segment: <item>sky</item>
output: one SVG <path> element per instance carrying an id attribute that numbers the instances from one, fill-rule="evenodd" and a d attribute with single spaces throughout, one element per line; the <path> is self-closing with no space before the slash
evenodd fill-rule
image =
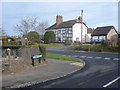
<path id="1" fill-rule="evenodd" d="M 62 15 L 63 17 L 63 21 L 71 20 L 76 19 L 81 15 L 81 9 L 83 9 L 83 20 L 86 24 L 88 27 L 96 29 L 95 28 L 97 27 L 113 25 L 116 29 L 118 32 L 118 2 L 3 2 L 1 3 L 2 5 L 2 16 L 0 16 L 0 20 L 2 20 L 2 23 L 0 23 L 5 30 L 7 35 L 14 36 L 14 35 L 18 35 L 21 34 L 17 32 L 15 28 L 15 25 L 20 23 L 21 20 L 28 17 L 37 17 L 39 22 L 44 21 L 48 21 L 49 25 L 49 26 L 55 23 L 56 19 L 56 15 Z"/>

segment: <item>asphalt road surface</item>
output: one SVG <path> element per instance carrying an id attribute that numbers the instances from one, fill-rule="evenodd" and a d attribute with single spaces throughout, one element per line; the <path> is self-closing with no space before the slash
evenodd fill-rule
<path id="1" fill-rule="evenodd" d="M 86 64 L 84 68 L 81 70 L 69 75 L 62 78 L 57 79 L 48 81 L 43 83 L 41 83 L 27 87 L 28 88 L 119 88 L 120 77 L 120 72 L 118 67 L 120 64 L 120 58 L 118 54 L 112 54 L 92 52 L 80 52 L 66 51 L 55 51 L 50 50 L 46 51 L 49 52 L 61 54 L 68 55 L 74 57 L 79 58 L 85 61 Z"/>

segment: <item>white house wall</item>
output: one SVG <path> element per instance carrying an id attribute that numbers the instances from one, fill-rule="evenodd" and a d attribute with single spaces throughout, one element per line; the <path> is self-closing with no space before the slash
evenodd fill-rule
<path id="1" fill-rule="evenodd" d="M 91 42 L 91 33 L 88 33 L 86 36 L 86 42 Z"/>
<path id="2" fill-rule="evenodd" d="M 74 44 L 74 41 L 77 41 L 76 38 L 79 38 L 80 43 L 81 41 L 81 24 L 79 23 L 75 23 L 77 24 L 74 24 L 72 28 L 73 30 L 73 40 L 72 40 Z M 83 26 L 82 31 L 82 42 L 86 42 L 84 41 L 88 42 L 86 40 L 87 32 L 87 28 L 83 23 L 82 28 Z M 89 34 L 88 37 L 89 39 Z M 87 40 L 88 40 L 88 39 L 87 38 Z"/>

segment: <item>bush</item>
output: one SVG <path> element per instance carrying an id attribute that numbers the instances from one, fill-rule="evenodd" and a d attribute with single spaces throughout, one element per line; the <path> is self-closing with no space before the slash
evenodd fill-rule
<path id="1" fill-rule="evenodd" d="M 80 41 L 74 41 L 74 45 L 80 45 Z"/>
<path id="2" fill-rule="evenodd" d="M 28 41 L 35 43 L 40 43 L 41 39 L 40 41 L 40 36 L 37 32 L 33 31 L 29 32 L 28 34 L 24 35 L 24 37 L 27 37 Z"/>
<path id="3" fill-rule="evenodd" d="M 119 38 L 117 43 L 118 47 L 118 51 L 120 54 L 120 40 Z"/>
<path id="4" fill-rule="evenodd" d="M 56 37 L 54 32 L 52 31 L 47 31 L 46 33 L 45 31 L 44 40 L 45 44 L 54 43 L 56 41 Z"/>
<path id="5" fill-rule="evenodd" d="M 120 48 L 120 39 L 118 39 L 117 44 Z"/>
<path id="6" fill-rule="evenodd" d="M 64 44 L 67 45 L 71 45 L 72 43 L 72 41 L 70 40 L 65 40 Z"/>
<path id="7" fill-rule="evenodd" d="M 6 58 L 7 54 L 4 52 L 2 52 L 2 57 Z"/>
<path id="8" fill-rule="evenodd" d="M 103 47 L 107 47 L 108 45 L 107 41 L 103 40 L 102 39 L 101 44 Z"/>
<path id="9" fill-rule="evenodd" d="M 40 51 L 42 54 L 42 59 L 45 60 L 46 60 L 46 48 L 44 46 L 40 45 L 39 46 Z"/>

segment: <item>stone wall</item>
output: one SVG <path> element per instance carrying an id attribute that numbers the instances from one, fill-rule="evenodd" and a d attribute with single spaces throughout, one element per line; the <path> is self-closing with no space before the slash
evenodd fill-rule
<path id="1" fill-rule="evenodd" d="M 14 73 L 25 70 L 34 66 L 32 66 L 32 62 L 31 57 L 34 55 L 42 54 L 41 53 L 38 46 L 33 46 L 29 47 L 23 47 L 17 50 L 17 54 L 16 52 L 15 54 L 16 49 L 15 51 L 12 51 L 15 53 L 8 58 L 8 55 L 6 58 L 2 58 L 2 66 L 3 74 Z M 38 60 L 35 60 L 35 63 L 38 64 Z"/>
<path id="2" fill-rule="evenodd" d="M 19 49 L 19 53 L 18 56 L 24 58 L 24 60 L 31 60 L 31 56 L 41 54 L 41 53 L 38 46 L 33 46 L 29 47 L 23 47 Z"/>

